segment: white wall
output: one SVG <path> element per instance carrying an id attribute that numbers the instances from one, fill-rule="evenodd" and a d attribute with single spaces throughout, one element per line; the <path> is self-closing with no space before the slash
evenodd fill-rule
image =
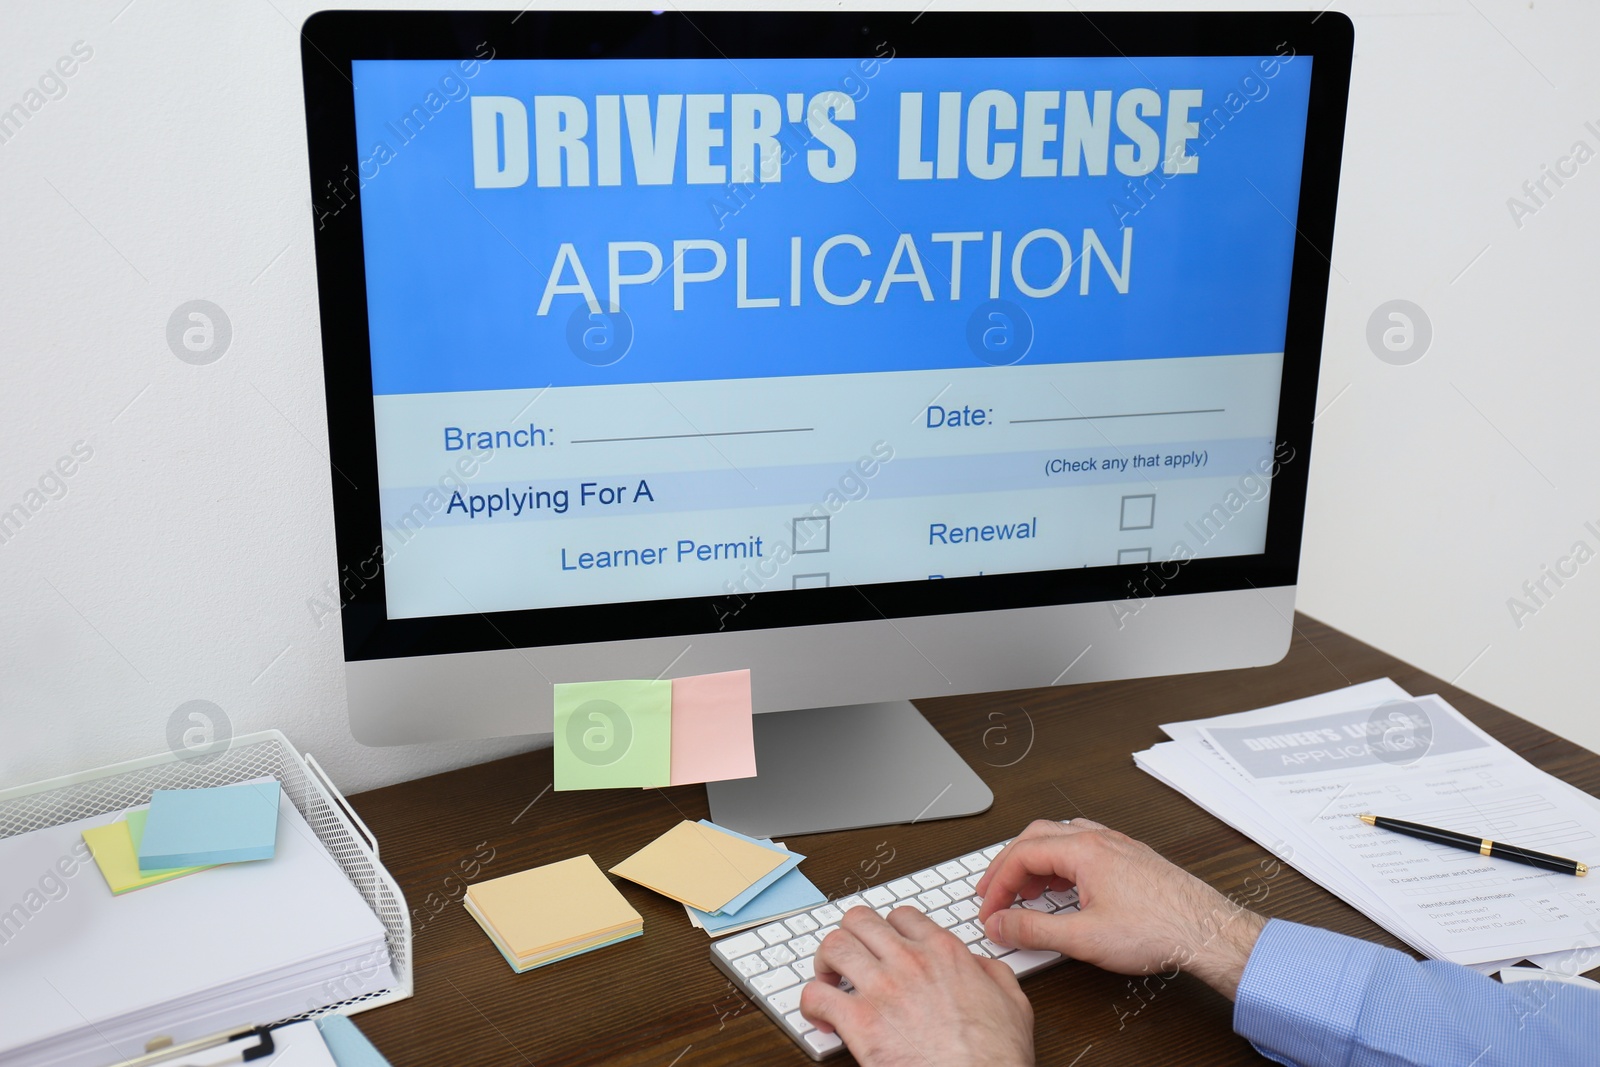
<path id="1" fill-rule="evenodd" d="M 6 369 L 0 397 L 0 511 L 20 501 L 80 441 L 93 452 L 0 550 L 0 787 L 166 748 L 169 718 L 186 700 L 212 700 L 239 732 L 277 725 L 353 791 L 533 746 L 544 738 L 373 751 L 354 744 L 345 725 L 339 632 L 308 609 L 334 571 L 297 30 L 314 5 L 287 0 L 225 5 L 167 0 L 8 4 L 0 44 L 0 108 L 10 107 L 81 40 L 93 53 L 0 149 L 0 330 Z M 1581 539 L 1600 550 L 1600 477 L 1595 472 L 1595 250 L 1600 241 L 1600 160 L 1591 162 L 1518 228 L 1505 202 L 1580 139 L 1600 150 L 1600 75 L 1587 54 L 1600 33 L 1600 4 L 1412 0 L 1405 14 L 1353 3 L 1358 40 L 1302 579 L 1303 609 L 1589 747 L 1600 750 L 1600 718 L 1590 710 L 1600 679 L 1600 560 L 1588 563 L 1517 625 L 1506 602 Z M 1405 367 L 1380 362 L 1364 337 L 1373 309 L 1398 297 L 1422 306 L 1435 332 L 1425 357 Z M 202 367 L 179 361 L 165 343 L 168 316 L 196 297 L 219 304 L 233 325 L 222 359 Z"/>

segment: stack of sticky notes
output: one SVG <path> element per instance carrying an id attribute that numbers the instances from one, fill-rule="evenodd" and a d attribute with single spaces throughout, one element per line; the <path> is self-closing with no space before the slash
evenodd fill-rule
<path id="1" fill-rule="evenodd" d="M 472 885 L 465 894 L 464 905 L 515 971 L 519 973 L 640 935 L 644 921 L 588 855 L 580 856 Z"/>
<path id="2" fill-rule="evenodd" d="M 740 931 L 785 918 L 825 903 L 828 898 L 800 871 L 793 867 L 736 909 L 731 904 L 716 914 L 700 911 L 686 904 L 684 908 L 692 925 L 715 937 Z M 783 843 L 760 842 L 768 847 L 783 850 Z"/>
<path id="3" fill-rule="evenodd" d="M 113 894 L 118 895 L 208 869 L 204 865 L 142 871 L 139 865 L 137 851 L 144 834 L 148 809 L 128 811 L 126 818 L 104 825 L 84 830 L 82 835 L 95 861 Z"/>
<path id="4" fill-rule="evenodd" d="M 84 830 L 82 835 L 113 895 L 120 895 L 224 864 L 271 858 L 275 852 L 281 787 L 276 780 L 265 779 L 231 786 L 203 789 L 154 791 L 149 808 L 130 810 L 122 820 Z"/>
<path id="5" fill-rule="evenodd" d="M 611 869 L 612 873 L 642 885 L 701 912 L 716 916 L 737 913 L 793 870 L 804 857 L 781 848 L 749 838 L 703 820 L 698 823 L 684 821 Z"/>
<path id="6" fill-rule="evenodd" d="M 206 789 L 160 790 L 153 792 L 142 839 L 137 850 L 141 873 L 159 869 L 212 865 L 272 858 L 275 852 L 281 786 L 275 779 Z"/>
<path id="7" fill-rule="evenodd" d="M 554 686 L 554 789 L 559 790 L 680 785 L 755 776 L 750 671 L 742 670 L 674 679 L 559 683 Z"/>

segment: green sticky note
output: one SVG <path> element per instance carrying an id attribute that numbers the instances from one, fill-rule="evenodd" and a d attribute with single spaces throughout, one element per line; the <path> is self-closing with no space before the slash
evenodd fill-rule
<path id="1" fill-rule="evenodd" d="M 598 682 L 561 683 L 554 685 L 554 788 L 558 790 L 663 786 L 670 784 L 672 681 L 622 680 Z"/>

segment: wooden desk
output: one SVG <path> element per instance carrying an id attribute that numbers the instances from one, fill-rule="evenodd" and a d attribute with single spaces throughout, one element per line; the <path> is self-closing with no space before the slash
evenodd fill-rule
<path id="1" fill-rule="evenodd" d="M 644 937 L 523 975 L 514 974 L 458 902 L 467 882 L 507 874 L 587 851 L 606 869 L 682 819 L 708 816 L 704 788 L 554 793 L 549 749 L 353 796 L 351 801 L 381 841 L 383 860 L 404 890 L 414 921 L 416 997 L 359 1016 L 359 1025 L 395 1066 L 620 1064 L 702 1067 L 718 1064 L 806 1064 L 811 1062 L 708 962 L 708 937 L 689 926 L 680 906 L 626 881 L 617 885 L 646 921 Z M 1134 767 L 1130 754 L 1162 739 L 1157 723 L 1242 711 L 1388 675 L 1413 694 L 1440 693 L 1467 716 L 1544 770 L 1600 794 L 1600 757 L 1307 617 L 1298 616 L 1298 633 L 1285 660 L 1271 668 L 918 701 L 922 711 L 989 784 L 997 797 L 990 812 L 969 818 L 812 836 L 792 842 L 808 856 L 804 872 L 832 898 L 1016 834 L 1031 818 L 1088 816 L 1143 840 L 1236 900 L 1267 890 L 1252 906 L 1270 914 L 1403 948 L 1364 916 L 1288 868 L 1266 881 L 1259 866 L 1269 853 Z M 1186 976 L 1137 1000 L 1129 979 L 1066 962 L 1023 983 L 1036 1009 L 1038 1063 L 1068 1065 L 1266 1062 L 1231 1031 L 1231 1003 Z"/>

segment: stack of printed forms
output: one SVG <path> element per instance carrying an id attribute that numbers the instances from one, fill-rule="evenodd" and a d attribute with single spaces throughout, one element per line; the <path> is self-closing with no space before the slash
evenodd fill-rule
<path id="1" fill-rule="evenodd" d="M 1421 953 L 1490 973 L 1525 959 L 1549 970 L 1575 975 L 1600 964 L 1600 890 L 1590 880 L 1426 842 L 1364 824 L 1357 816 L 1364 813 L 1399 818 L 1600 865 L 1600 800 L 1536 768 L 1477 727 L 1438 696 L 1412 697 L 1387 678 L 1320 695 L 1238 714 L 1162 726 L 1171 740 L 1134 754 L 1136 765 L 1257 842 Z M 1236 900 L 1270 913 L 1271 879 L 1257 878 Z"/>

